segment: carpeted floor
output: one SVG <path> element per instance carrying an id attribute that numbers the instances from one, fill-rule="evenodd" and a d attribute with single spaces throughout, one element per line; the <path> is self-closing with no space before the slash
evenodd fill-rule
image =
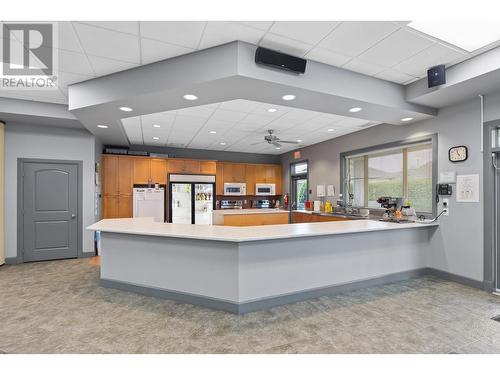
<path id="1" fill-rule="evenodd" d="M 430 277 L 424 277 L 317 299 L 239 316 L 219 311 L 103 288 L 98 285 L 99 269 L 94 260 L 84 259 L 33 263 L 0 267 L 0 353 L 453 353 L 500 353 L 500 323 L 489 318 L 500 313 L 500 297 L 454 283 Z"/>

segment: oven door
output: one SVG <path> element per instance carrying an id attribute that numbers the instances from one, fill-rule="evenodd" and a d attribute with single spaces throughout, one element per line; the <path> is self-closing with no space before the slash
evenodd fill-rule
<path id="1" fill-rule="evenodd" d="M 270 196 L 275 195 L 275 186 L 272 184 L 257 184 L 256 187 L 256 195 L 261 196 Z"/>
<path id="2" fill-rule="evenodd" d="M 243 189 L 239 186 L 233 186 L 229 185 L 224 187 L 224 195 L 229 196 L 238 196 L 243 195 L 242 190 Z"/>

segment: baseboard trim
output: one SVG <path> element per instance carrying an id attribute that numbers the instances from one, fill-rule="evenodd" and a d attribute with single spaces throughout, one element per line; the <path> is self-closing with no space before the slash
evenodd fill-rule
<path id="1" fill-rule="evenodd" d="M 95 251 L 90 251 L 92 252 L 81 252 L 83 253 L 79 254 L 79 257 L 77 258 L 86 258 L 93 257 L 97 254 L 96 253 Z"/>
<path id="2" fill-rule="evenodd" d="M 484 281 L 481 281 L 469 278 L 437 269 L 428 267 L 427 270 L 428 274 L 442 279 L 451 281 L 459 283 L 468 286 L 476 288 L 483 290 L 486 290 L 488 282 Z"/>
<path id="3" fill-rule="evenodd" d="M 9 257 L 5 258 L 5 264 L 8 265 L 14 265 L 23 263 L 23 261 L 21 257 L 17 256 L 15 257 Z"/>
<path id="4" fill-rule="evenodd" d="M 347 283 L 312 289 L 259 299 L 240 303 L 197 295 L 140 285 L 119 281 L 107 279 L 100 279 L 101 286 L 144 295 L 173 300 L 179 302 L 192 304 L 229 312 L 236 314 L 243 314 L 274 307 L 293 303 L 328 295 L 332 295 L 346 292 L 358 289 L 380 285 L 400 281 L 427 274 L 427 268 L 411 270 Z"/>

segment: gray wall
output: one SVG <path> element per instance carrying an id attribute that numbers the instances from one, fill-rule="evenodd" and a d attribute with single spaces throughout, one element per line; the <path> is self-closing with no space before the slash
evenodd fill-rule
<path id="1" fill-rule="evenodd" d="M 247 163 L 272 163 L 280 164 L 280 155 L 261 154 L 251 153 L 235 152 L 195 149 L 188 149 L 168 147 L 160 147 L 148 146 L 132 145 L 129 149 L 134 150 L 146 151 L 154 153 L 162 153 L 171 155 L 171 157 L 212 160 Z"/>
<path id="2" fill-rule="evenodd" d="M 84 229 L 85 227 L 94 223 L 94 179 L 95 141 L 93 136 L 85 130 L 79 130 L 50 127 L 44 127 L 14 123 L 6 123 L 5 159 L 5 231 L 6 257 L 16 257 L 17 253 L 17 158 L 32 158 L 78 160 L 83 160 L 83 251 L 88 252 L 94 252 L 93 232 Z"/>
<path id="3" fill-rule="evenodd" d="M 479 98 L 471 98 L 471 101 L 441 109 L 436 118 L 405 126 L 381 125 L 314 145 L 302 149 L 302 158 L 310 161 L 310 183 L 313 190 L 313 200 L 317 184 L 334 184 L 338 193 L 340 186 L 340 152 L 436 133 L 438 134 L 438 171 L 455 171 L 459 174 L 479 174 L 482 188 L 483 170 L 483 155 L 480 150 L 480 105 Z M 439 230 L 434 234 L 432 251 L 427 256 L 428 266 L 480 281 L 483 279 L 483 196 L 481 188 L 480 203 L 456 203 L 454 194 L 450 203 L 450 217 L 441 217 Z M 500 119 L 500 93 L 486 97 L 485 103 L 485 121 Z M 454 164 L 448 161 L 448 149 L 456 145 L 466 145 L 469 149 L 469 157 L 466 162 Z M 293 152 L 281 155 L 284 175 L 284 191 L 289 191 L 289 164 L 293 161 Z"/>

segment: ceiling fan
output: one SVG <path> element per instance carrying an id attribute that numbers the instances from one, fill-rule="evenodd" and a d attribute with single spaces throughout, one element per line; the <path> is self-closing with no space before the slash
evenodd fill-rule
<path id="1" fill-rule="evenodd" d="M 276 147 L 282 147 L 282 143 L 294 144 L 298 144 L 301 142 L 296 141 L 292 141 L 282 140 L 274 134 L 274 130 L 270 129 L 266 131 L 268 134 L 264 136 L 264 141 L 265 142 Z M 256 145 L 262 143 L 264 143 L 263 142 L 258 142 L 251 145 Z"/>

